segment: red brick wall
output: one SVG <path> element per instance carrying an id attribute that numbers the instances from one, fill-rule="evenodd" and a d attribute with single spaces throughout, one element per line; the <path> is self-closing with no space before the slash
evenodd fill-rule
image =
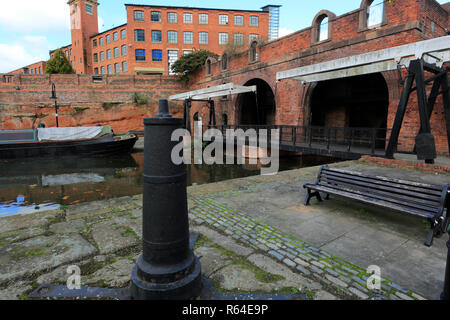
<path id="1" fill-rule="evenodd" d="M 258 78 L 265 80 L 271 87 L 276 99 L 276 124 L 295 125 L 304 125 L 307 120 L 310 98 L 314 84 L 306 84 L 302 86 L 300 82 L 295 80 L 283 80 L 276 83 L 276 72 L 364 53 L 447 35 L 443 27 L 449 16 L 434 0 L 397 0 L 387 4 L 387 23 L 376 29 L 359 30 L 359 9 L 337 17 L 333 22 L 333 29 L 330 40 L 311 45 L 311 28 L 307 28 L 285 37 L 261 46 L 259 50 L 260 60 L 255 63 L 249 63 L 248 50 L 232 57 L 227 71 L 221 70 L 220 62 L 212 64 L 212 74 L 206 77 L 204 68 L 196 74 L 191 83 L 191 88 L 196 89 L 231 82 L 241 86 L 251 79 Z M 412 151 L 415 137 L 419 129 L 417 100 L 413 93 L 405 118 L 399 141 L 398 151 Z M 437 149 L 440 154 L 449 154 L 442 102 L 439 98 L 431 121 L 432 131 L 436 138 Z M 388 129 L 392 127 L 400 97 L 402 87 L 398 85 L 398 76 L 396 72 L 383 72 L 389 91 Z M 228 114 L 229 124 L 236 123 L 236 96 L 228 100 L 224 101 L 216 99 L 218 119 L 221 119 L 221 111 Z M 432 34 L 429 28 L 431 21 L 435 21 L 435 29 Z M 197 111 L 195 105 L 192 114 Z"/>
<path id="2" fill-rule="evenodd" d="M 99 124 L 112 126 L 116 132 L 126 132 L 130 130 L 143 130 L 143 118 L 153 116 L 157 113 L 158 100 L 187 90 L 172 77 L 150 76 L 103 76 L 103 83 L 93 83 L 92 76 L 82 75 L 49 75 L 37 76 L 13 75 L 11 83 L 0 83 L 0 129 L 24 129 L 36 127 L 39 123 L 43 123 L 48 127 L 55 126 L 56 122 L 54 114 L 54 101 L 50 99 L 51 93 L 51 82 L 55 83 L 57 99 L 59 110 L 59 126 L 87 126 Z M 182 117 L 182 104 L 170 103 L 171 111 L 175 116 Z M 134 103 L 134 93 L 147 97 L 148 105 L 138 105 Z"/>

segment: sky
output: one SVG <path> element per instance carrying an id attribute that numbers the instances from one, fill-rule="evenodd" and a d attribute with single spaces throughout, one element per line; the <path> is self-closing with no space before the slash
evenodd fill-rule
<path id="1" fill-rule="evenodd" d="M 0 73 L 9 72 L 35 62 L 49 59 L 49 51 L 66 45 L 71 44 L 69 7 L 66 0 L 22 0 L 16 1 L 0 0 Z M 359 8 L 361 0 L 273 0 L 253 1 L 231 0 L 226 1 L 206 0 L 197 1 L 177 0 L 98 0 L 100 4 L 99 9 L 99 32 L 126 23 L 125 3 L 156 5 L 185 6 L 211 8 L 236 9 L 258 10 L 265 5 L 272 4 L 281 5 L 280 12 L 280 37 L 310 26 L 315 15 L 322 9 L 326 9 L 340 15 Z M 439 3 L 444 3 L 450 0 L 438 0 Z"/>

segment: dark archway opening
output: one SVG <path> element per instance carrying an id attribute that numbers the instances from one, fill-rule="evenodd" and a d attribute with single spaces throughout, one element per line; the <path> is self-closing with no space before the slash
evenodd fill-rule
<path id="1" fill-rule="evenodd" d="M 317 126 L 338 127 L 363 128 L 386 128 L 387 124 L 387 117 L 389 101 L 388 89 L 382 74 L 378 73 L 377 74 L 365 75 L 319 82 L 314 90 L 311 102 L 311 125 Z"/>
<path id="2" fill-rule="evenodd" d="M 275 124 L 276 105 L 274 93 L 269 85 L 264 80 L 258 79 L 252 79 L 245 84 L 245 86 L 257 86 L 257 94 L 251 93 L 239 94 L 236 105 L 236 110 L 238 110 L 238 123 L 242 125 L 271 125 Z"/>
<path id="3" fill-rule="evenodd" d="M 381 73 L 370 74 L 339 79 L 330 80 L 319 82 L 312 93 L 310 109 L 310 125 L 315 126 L 333 128 L 368 128 L 385 129 L 383 130 L 377 130 L 377 147 L 384 148 L 386 133 L 389 102 L 389 94 L 387 85 L 385 80 Z"/>

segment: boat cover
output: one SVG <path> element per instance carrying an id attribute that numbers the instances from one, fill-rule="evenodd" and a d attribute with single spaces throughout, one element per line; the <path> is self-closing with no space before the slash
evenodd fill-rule
<path id="1" fill-rule="evenodd" d="M 90 139 L 113 133 L 110 126 L 97 126 L 95 127 L 71 127 L 49 128 L 38 128 L 38 141 L 58 141 L 77 140 Z"/>

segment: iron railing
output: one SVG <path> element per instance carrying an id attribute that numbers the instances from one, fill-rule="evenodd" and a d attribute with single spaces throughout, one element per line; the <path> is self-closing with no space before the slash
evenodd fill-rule
<path id="1" fill-rule="evenodd" d="M 245 131 L 252 129 L 256 130 L 259 139 L 259 130 L 264 129 L 268 130 L 268 138 L 271 138 L 271 129 L 279 129 L 279 140 L 280 148 L 283 149 L 283 146 L 316 149 L 322 149 L 330 151 L 334 151 L 372 155 L 383 154 L 386 148 L 386 142 L 390 135 L 390 129 L 376 128 L 344 128 L 330 127 L 308 126 L 269 125 L 223 125 L 214 127 L 219 130 L 225 135 L 227 129 L 235 130 L 241 129 Z"/>

